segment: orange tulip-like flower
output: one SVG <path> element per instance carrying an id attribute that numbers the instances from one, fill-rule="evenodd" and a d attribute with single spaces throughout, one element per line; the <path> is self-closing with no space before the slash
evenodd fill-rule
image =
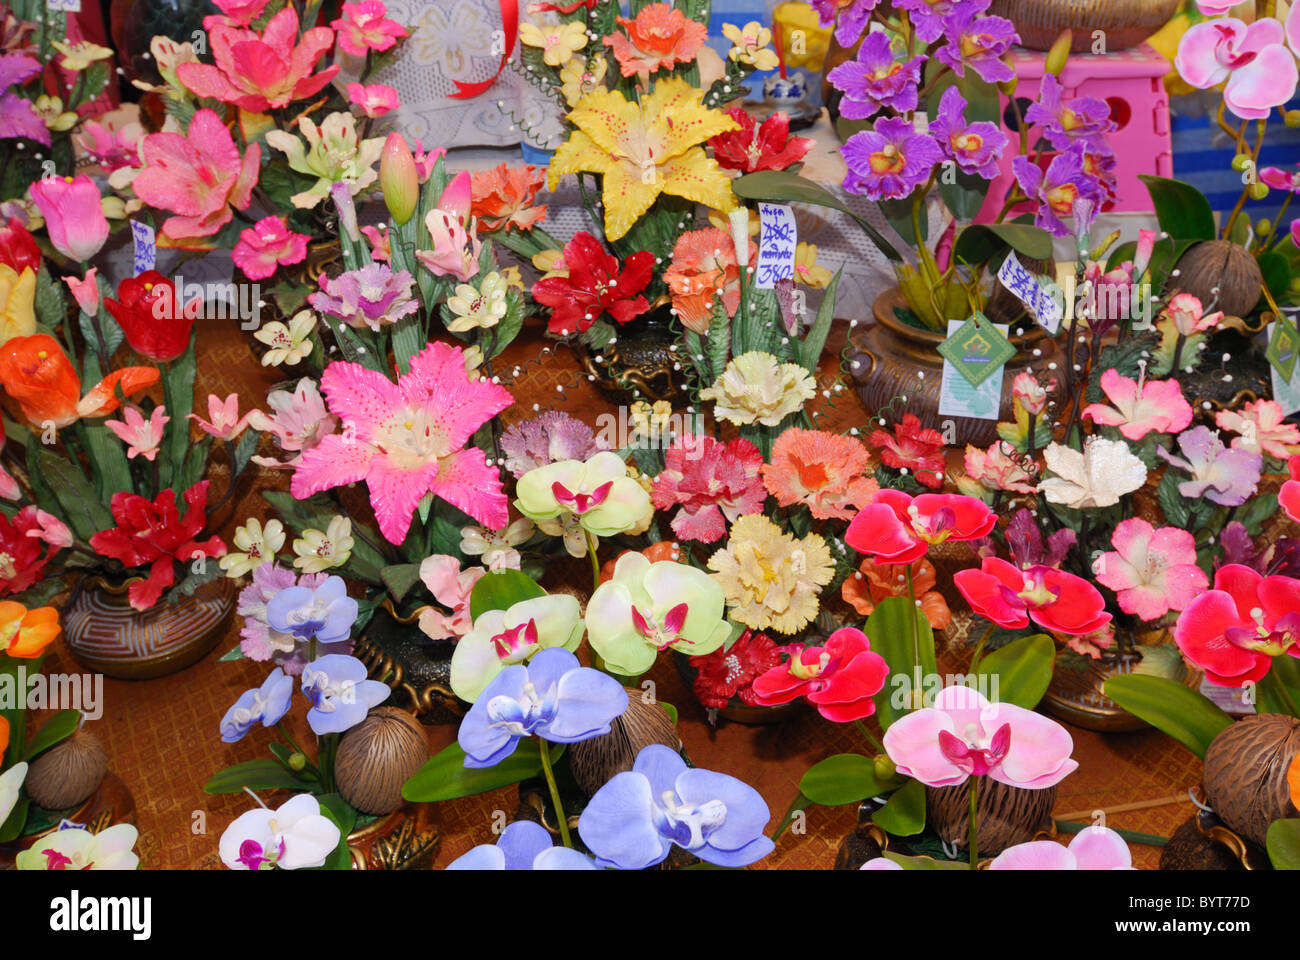
<path id="1" fill-rule="evenodd" d="M 83 417 L 102 417 L 113 413 L 118 408 L 117 387 L 127 397 L 153 386 L 160 378 L 159 370 L 151 367 L 128 367 L 111 372 L 82 397 L 80 381 L 70 361 L 57 341 L 45 333 L 13 338 L 0 346 L 0 383 L 8 395 L 18 403 L 26 420 L 34 428 L 43 429 L 50 424 L 57 428 L 68 426 Z"/>
<path id="2" fill-rule="evenodd" d="M 659 2 L 643 7 L 634 19 L 618 17 L 617 22 L 627 34 L 615 32 L 603 38 L 613 51 L 624 77 L 640 74 L 647 77 L 659 69 L 671 69 L 675 64 L 693 61 L 706 40 L 708 31 L 705 26 L 687 17 L 669 3 Z"/>
<path id="3" fill-rule="evenodd" d="M 16 658 L 31 659 L 38 657 L 61 633 L 58 611 L 53 607 L 42 607 L 29 610 L 22 604 L 14 601 L 2 601 L 0 605 L 0 652 Z"/>
<path id="4" fill-rule="evenodd" d="M 864 616 L 869 616 L 880 602 L 891 597 L 907 595 L 906 565 L 878 564 L 869 557 L 861 563 L 858 573 L 844 581 L 841 590 L 842 598 Z M 943 595 L 932 589 L 936 582 L 935 569 L 926 559 L 922 558 L 912 563 L 913 589 L 923 614 L 933 629 L 945 629 L 951 623 L 951 614 Z"/>

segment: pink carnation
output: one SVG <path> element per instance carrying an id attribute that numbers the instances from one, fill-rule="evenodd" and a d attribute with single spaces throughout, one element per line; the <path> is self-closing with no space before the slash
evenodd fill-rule
<path id="1" fill-rule="evenodd" d="M 654 480 L 653 501 L 657 509 L 666 510 L 677 504 L 682 506 L 671 522 L 672 529 L 682 539 L 711 543 L 725 537 L 728 523 L 742 515 L 761 511 L 767 493 L 760 476 L 764 458 L 756 446 L 741 437 L 724 444 L 708 436 L 688 434 L 677 438 L 665 454 L 665 468 Z"/>
<path id="2" fill-rule="evenodd" d="M 308 236 L 288 230 L 285 219 L 275 216 L 269 216 L 260 220 L 252 227 L 244 229 L 232 251 L 232 259 L 250 280 L 261 280 L 272 276 L 280 265 L 289 265 L 301 262 L 306 258 Z"/>

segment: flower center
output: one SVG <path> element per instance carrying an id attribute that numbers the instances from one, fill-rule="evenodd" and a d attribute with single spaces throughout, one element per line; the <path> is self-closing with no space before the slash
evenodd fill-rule
<path id="1" fill-rule="evenodd" d="M 1060 590 L 1046 586 L 1043 570 L 1034 570 L 1027 573 L 1025 577 L 1025 586 L 1017 595 L 1027 606 L 1037 608 L 1044 607 L 1056 602 L 1060 595 Z"/>
<path id="2" fill-rule="evenodd" d="M 913 504 L 907 507 L 913 530 L 917 537 L 933 545 L 943 543 L 955 532 L 955 513 L 950 507 L 942 507 L 927 517 L 922 517 L 917 506 Z"/>
<path id="3" fill-rule="evenodd" d="M 662 805 L 657 811 L 657 826 L 660 834 L 688 850 L 698 849 L 706 844 L 708 836 L 725 822 L 727 810 L 724 802 L 717 799 L 694 805 L 680 804 L 675 793 L 669 789 L 661 794 Z"/>
<path id="4" fill-rule="evenodd" d="M 8 553 L 0 553 L 0 578 L 7 579 L 15 578 L 17 571 L 14 557 Z"/>
<path id="5" fill-rule="evenodd" d="M 538 631 L 534 618 L 525 623 L 509 629 L 491 639 L 500 660 L 512 664 L 524 661 L 539 649 Z"/>
<path id="6" fill-rule="evenodd" d="M 533 683 L 527 682 L 524 686 L 520 701 L 505 695 L 496 696 L 488 702 L 487 711 L 490 725 L 503 728 L 512 736 L 520 737 L 530 735 L 536 727 L 550 719 L 554 712 L 553 688 L 545 698 L 539 696 Z"/>
<path id="7" fill-rule="evenodd" d="M 408 408 L 399 412 L 381 428 L 376 442 L 395 465 L 402 470 L 413 470 L 422 467 L 433 460 L 447 456 L 451 451 L 447 435 L 441 424 L 423 408 Z"/>
<path id="8" fill-rule="evenodd" d="M 681 634 L 688 612 L 688 604 L 682 603 L 675 606 L 668 611 L 661 626 L 651 617 L 647 618 L 637 607 L 633 606 L 631 611 L 634 625 L 637 631 L 646 642 L 661 652 L 673 643 L 680 642 L 688 644 L 692 642 L 683 638 Z"/>
<path id="9" fill-rule="evenodd" d="M 1052 188 L 1046 192 L 1046 198 L 1052 210 L 1057 214 L 1067 215 L 1073 212 L 1075 202 L 1079 194 L 1079 189 L 1075 184 L 1067 183 Z"/>
<path id="10" fill-rule="evenodd" d="M 999 765 L 1008 754 L 1011 737 L 1011 728 L 1009 723 L 1001 725 L 986 745 L 981 745 L 983 731 L 973 722 L 967 728 L 965 741 L 946 730 L 939 733 L 939 746 L 946 759 L 971 776 L 984 776 Z"/>
<path id="11" fill-rule="evenodd" d="M 889 143 L 881 150 L 870 155 L 869 166 L 873 173 L 879 175 L 900 173 L 905 168 L 905 158 L 895 145 Z"/>
<path id="12" fill-rule="evenodd" d="M 613 480 L 601 484 L 590 493 L 575 492 L 570 490 L 557 480 L 552 486 L 552 493 L 558 504 L 576 514 L 581 515 L 605 502 L 612 488 Z"/>

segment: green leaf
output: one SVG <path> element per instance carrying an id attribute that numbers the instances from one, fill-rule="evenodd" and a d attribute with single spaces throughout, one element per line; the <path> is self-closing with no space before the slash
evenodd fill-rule
<path id="1" fill-rule="evenodd" d="M 33 306 L 39 323 L 55 331 L 66 319 L 63 295 L 64 284 L 53 281 L 46 266 L 43 262 L 37 272 Z"/>
<path id="2" fill-rule="evenodd" d="M 1257 260 L 1266 286 L 1270 294 L 1277 300 L 1281 301 L 1288 296 L 1291 283 L 1291 268 L 1287 258 L 1277 251 L 1269 251 L 1259 255 Z M 1238 222 L 1245 221 L 1246 217 L 1239 217 Z"/>
<path id="3" fill-rule="evenodd" d="M 306 789 L 312 781 L 285 769 L 279 762 L 271 758 L 260 758 L 223 768 L 204 785 L 204 791 L 211 794 L 239 793 L 246 787 L 253 790 L 266 789 Z"/>
<path id="4" fill-rule="evenodd" d="M 233 470 L 231 482 L 243 471 L 257 450 L 259 435 L 258 431 L 249 429 L 245 431 L 235 445 L 233 452 Z"/>
<path id="5" fill-rule="evenodd" d="M 59 504 L 61 515 L 79 539 L 88 540 L 97 532 L 115 526 L 111 513 L 100 499 L 75 462 L 33 445 L 35 459 L 43 484 L 47 486 Z"/>
<path id="6" fill-rule="evenodd" d="M 542 768 L 537 739 L 529 739 L 520 743 L 516 751 L 493 767 L 480 769 L 471 769 L 464 766 L 465 754 L 458 743 L 453 742 L 426 762 L 403 786 L 402 795 L 407 801 L 418 802 L 446 801 L 479 794 L 540 775 Z M 564 744 L 552 744 L 550 750 L 552 764 L 563 754 Z"/>
<path id="7" fill-rule="evenodd" d="M 25 748 L 23 754 L 25 759 L 29 759 L 50 748 L 72 735 L 80 723 L 81 715 L 78 710 L 68 709 L 55 714 L 46 721 Z"/>
<path id="8" fill-rule="evenodd" d="M 1148 175 L 1139 175 L 1149 192 L 1161 229 L 1176 240 L 1214 240 L 1217 236 L 1217 230 L 1211 205 L 1201 191 L 1185 182 Z"/>
<path id="9" fill-rule="evenodd" d="M 384 584 L 392 594 L 394 602 L 400 602 L 406 594 L 420 580 L 420 564 L 401 564 L 386 566 L 380 574 Z"/>
<path id="10" fill-rule="evenodd" d="M 18 801 L 0 828 L 0 843 L 7 843 L 16 839 L 26 823 L 28 810 L 31 804 L 29 797 L 23 796 Z"/>
<path id="11" fill-rule="evenodd" d="M 810 802 L 826 806 L 835 806 L 857 802 L 885 793 L 890 787 L 879 782 L 876 777 L 874 762 L 863 755 L 846 753 L 828 757 L 809 768 L 800 781 L 800 791 Z"/>
<path id="12" fill-rule="evenodd" d="M 931 626 L 907 597 L 890 597 L 881 602 L 867 619 L 865 630 L 871 640 L 871 649 L 882 656 L 890 666 L 890 679 L 875 697 L 877 719 L 884 730 L 907 712 L 905 694 L 916 682 L 912 622 L 916 623 L 919 636 L 920 662 L 923 685 L 924 677 L 937 675 L 934 641 Z"/>
<path id="13" fill-rule="evenodd" d="M 1051 682 L 1056 650 L 1052 638 L 1044 634 L 1036 634 L 1016 640 L 985 656 L 975 669 L 982 679 L 985 675 L 997 678 L 996 696 L 992 691 L 988 696 L 990 700 L 1005 702 L 1028 709 L 1033 709 L 1041 699 Z"/>
<path id="14" fill-rule="evenodd" d="M 1190 504 L 1182 496 L 1178 489 L 1180 483 L 1184 481 L 1173 471 L 1164 473 L 1157 490 L 1157 498 L 1167 523 L 1175 527 L 1186 528 L 1190 518 Z"/>
<path id="15" fill-rule="evenodd" d="M 1050 260 L 1053 254 L 1053 241 L 1051 235 L 1043 229 L 1029 225 L 1007 223 L 971 225 L 960 231 L 953 252 L 957 261 L 974 265 L 986 263 L 1002 256 L 1009 248 L 1033 260 Z"/>
<path id="16" fill-rule="evenodd" d="M 1288 656 L 1274 657 L 1270 670 L 1256 686 L 1257 708 L 1260 713 L 1274 713 L 1293 715 L 1292 704 L 1300 705 L 1300 661 Z"/>
<path id="17" fill-rule="evenodd" d="M 888 833 L 897 836 L 910 836 L 919 833 L 924 829 L 926 820 L 926 799 L 925 786 L 920 780 L 909 780 L 903 787 L 892 794 L 886 804 L 872 814 L 872 820 Z"/>
<path id="18" fill-rule="evenodd" d="M 546 592 L 531 578 L 517 570 L 506 569 L 486 573 L 475 585 L 472 592 L 470 606 L 472 620 L 477 620 L 480 615 L 489 610 L 505 610 L 519 602 L 537 597 L 545 596 Z"/>
<path id="19" fill-rule="evenodd" d="M 237 645 L 226 653 L 219 657 L 217 662 L 232 662 L 245 658 L 241 646 Z"/>
<path id="20" fill-rule="evenodd" d="M 1300 870 L 1300 819 L 1276 819 L 1269 825 L 1266 836 L 1266 847 L 1271 862 L 1276 870 Z"/>
<path id="21" fill-rule="evenodd" d="M 802 341 L 797 344 L 796 350 L 798 362 L 812 373 L 816 373 L 819 361 L 832 324 L 838 286 L 843 270 L 837 272 L 826 288 L 815 319 Z"/>
<path id="22" fill-rule="evenodd" d="M 1207 698 L 1183 685 L 1159 677 L 1129 674 L 1110 677 L 1105 684 L 1105 694 L 1126 710 L 1182 743 L 1203 759 L 1210 744 L 1217 735 L 1232 724 L 1231 718 Z"/>
<path id="23" fill-rule="evenodd" d="M 189 414 L 193 412 L 194 386 L 197 369 L 196 348 L 197 329 L 191 333 L 190 343 L 186 350 L 168 365 L 164 373 L 167 413 L 170 418 L 161 456 L 166 459 L 163 472 L 166 477 L 163 484 L 172 486 L 179 497 L 187 488 L 183 486 L 185 478 L 183 468 L 191 444 Z"/>
<path id="24" fill-rule="evenodd" d="M 936 859 L 931 857 L 913 856 L 908 856 L 888 851 L 884 851 L 882 856 L 902 866 L 904 870 L 934 871 L 939 870 L 969 870 L 969 864 L 961 861 L 949 861 Z"/>
<path id="25" fill-rule="evenodd" d="M 327 858 L 323 866 L 313 869 L 328 870 L 351 870 L 352 859 L 347 840 L 355 826 L 358 812 L 352 807 L 337 793 L 327 793 L 317 797 L 322 815 L 333 822 L 340 830 L 340 842 Z"/>

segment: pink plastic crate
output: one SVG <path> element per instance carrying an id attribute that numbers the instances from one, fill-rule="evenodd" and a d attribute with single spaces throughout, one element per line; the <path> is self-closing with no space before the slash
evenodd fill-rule
<path id="1" fill-rule="evenodd" d="M 1144 174 L 1173 177 L 1173 164 L 1168 99 L 1161 79 L 1170 71 L 1168 62 L 1147 44 L 1105 55 L 1073 54 L 1060 78 L 1066 97 L 1090 96 L 1109 102 L 1118 128 L 1109 138 L 1116 155 L 1117 196 L 1103 208 L 1103 212 L 1149 212 L 1150 196 L 1138 176 Z M 1023 110 L 1038 96 L 1045 71 L 1046 53 L 1017 49 L 1011 55 L 1019 80 L 1016 96 Z M 1015 181 L 1011 166 L 1016 150 L 1009 148 L 999 159 L 1000 174 L 993 182 L 975 222 L 986 223 L 994 221 Z M 1018 143 L 1018 134 L 1014 128 L 1015 116 L 1008 97 L 1002 96 L 1003 130 L 1014 143 Z M 1039 159 L 1044 168 L 1053 155 L 1049 151 Z"/>

